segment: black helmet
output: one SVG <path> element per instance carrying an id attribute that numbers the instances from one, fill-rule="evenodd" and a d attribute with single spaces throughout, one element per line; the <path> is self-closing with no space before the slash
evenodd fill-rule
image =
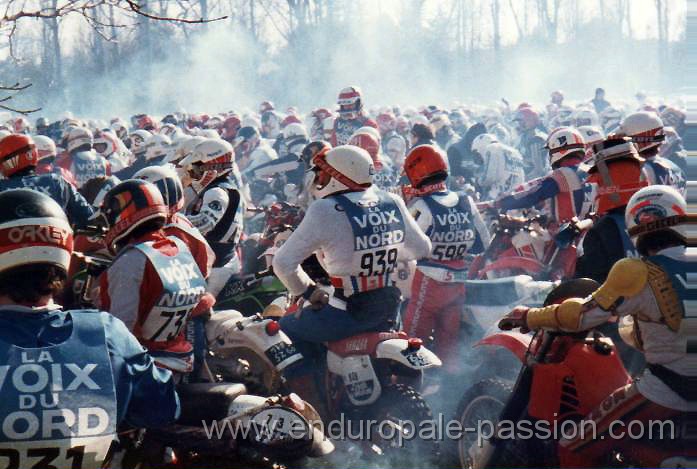
<path id="1" fill-rule="evenodd" d="M 64 210 L 50 197 L 40 192 L 27 189 L 14 189 L 0 193 L 0 245 L 2 253 L 0 253 L 0 272 L 17 267 L 33 264 L 43 264 L 56 266 L 67 272 L 73 248 L 73 233 Z"/>
<path id="2" fill-rule="evenodd" d="M 168 217 L 168 209 L 158 188 L 153 184 L 144 180 L 130 179 L 116 185 L 105 195 L 100 209 L 95 218 L 108 229 L 105 239 L 106 244 L 111 253 L 116 255 L 119 242 L 145 223 L 152 220 L 160 220 L 164 223 Z"/>

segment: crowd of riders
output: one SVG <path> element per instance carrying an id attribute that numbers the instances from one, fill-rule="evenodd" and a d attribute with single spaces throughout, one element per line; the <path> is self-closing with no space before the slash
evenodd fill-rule
<path id="1" fill-rule="evenodd" d="M 547 272 L 550 281 L 590 278 L 602 285 L 592 295 L 541 308 L 518 307 L 501 319 L 501 329 L 583 331 L 628 318 L 633 321 L 632 346 L 647 362 L 632 385 L 637 397 L 613 408 L 614 420 L 641 409 L 642 419 L 697 411 L 695 356 L 697 254 L 688 244 L 690 218 L 685 204 L 687 155 L 682 145 L 686 115 L 680 102 L 647 97 L 642 91 L 627 101 L 608 101 L 600 87 L 591 100 L 571 102 L 558 90 L 544 103 L 402 107 L 370 107 L 358 86 L 342 88 L 334 105 L 305 110 L 262 102 L 258 109 L 205 114 L 177 112 L 161 116 L 142 114 L 105 121 L 66 116 L 56 121 L 7 116 L 0 126 L 0 343 L 1 418 L 0 447 L 18 447 L 17 467 L 28 467 L 25 459 L 37 445 L 53 448 L 69 461 L 77 438 L 84 443 L 85 467 L 99 467 L 120 425 L 142 428 L 172 424 L 180 413 L 176 383 L 197 379 L 206 344 L 198 341 L 204 322 L 215 314 L 216 298 L 231 278 L 248 273 L 242 243 L 256 235 L 251 219 L 257 209 L 283 203 L 301 207 L 303 218 L 273 255 L 271 270 L 288 290 L 288 311 L 279 324 L 304 357 L 286 373 L 287 385 L 325 415 L 314 370 L 321 355 L 321 344 L 365 332 L 399 329 L 430 344 L 443 362 L 442 376 L 457 376 L 461 366 L 457 334 L 468 299 L 466 281 L 483 268 L 501 218 L 537 220 L 551 243 L 568 225 L 589 220 L 588 227 L 575 235 L 570 264 Z M 110 261 L 86 295 L 99 313 L 76 306 L 65 289 L 83 255 L 99 255 Z M 604 449 L 575 443 L 563 447 L 567 459 L 581 462 Z M 57 406 L 25 406 L 53 394 Z M 307 269 L 306 259 L 313 258 L 317 269 Z"/>

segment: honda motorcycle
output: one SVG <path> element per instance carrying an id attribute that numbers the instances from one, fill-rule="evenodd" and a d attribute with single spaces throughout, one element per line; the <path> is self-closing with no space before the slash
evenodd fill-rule
<path id="1" fill-rule="evenodd" d="M 535 422 L 542 421 L 550 428 L 567 420 L 579 421 L 615 390 L 631 381 L 611 340 L 594 331 L 574 333 L 539 330 L 533 336 L 516 332 L 502 332 L 485 338 L 476 345 L 502 347 L 516 356 L 522 365 L 515 383 L 498 378 L 487 378 L 472 385 L 462 396 L 456 416 L 464 428 L 479 429 L 482 422 L 490 422 L 492 426 L 501 421 L 518 422 L 523 419 Z M 552 467 L 558 464 L 556 453 L 557 440 L 516 439 L 518 440 L 492 438 L 481 443 L 481 435 L 469 430 L 458 442 L 459 461 L 462 468 L 485 467 Z M 557 286 L 548 296 L 545 305 L 560 303 L 567 298 L 587 296 L 598 288 L 598 283 L 588 279 L 575 279 Z"/>

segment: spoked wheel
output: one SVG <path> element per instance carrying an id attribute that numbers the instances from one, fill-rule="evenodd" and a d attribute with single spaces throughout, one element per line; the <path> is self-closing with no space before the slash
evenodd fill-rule
<path id="1" fill-rule="evenodd" d="M 381 396 L 376 403 L 363 409 L 348 422 L 352 432 L 362 425 L 365 431 L 367 421 L 374 421 L 366 435 L 371 443 L 382 454 L 377 455 L 380 465 L 384 464 L 388 467 L 418 468 L 431 467 L 436 463 L 439 452 L 439 445 L 435 438 L 431 440 L 423 440 L 419 438 L 419 425 L 423 422 L 433 421 L 433 416 L 431 410 L 420 394 L 409 386 L 402 384 L 389 384 L 383 388 Z"/>
<path id="2" fill-rule="evenodd" d="M 489 422 L 494 429 L 501 413 L 512 392 L 512 385 L 499 379 L 485 379 L 477 383 L 468 390 L 460 401 L 456 415 L 463 428 L 463 434 L 457 443 L 460 467 L 466 469 L 482 467 L 480 460 L 483 456 L 482 451 L 482 441 L 477 431 L 483 426 L 483 422 L 487 422 L 486 430 L 490 432 Z"/>

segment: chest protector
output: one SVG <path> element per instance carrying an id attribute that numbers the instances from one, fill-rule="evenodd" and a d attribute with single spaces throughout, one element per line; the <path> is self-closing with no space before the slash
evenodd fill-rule
<path id="1" fill-rule="evenodd" d="M 638 258 L 638 254 L 635 247 L 630 238 L 627 231 L 625 219 L 623 214 L 613 212 L 606 215 L 613 220 L 619 232 L 622 242 L 624 257 Z"/>
<path id="2" fill-rule="evenodd" d="M 589 211 L 592 205 L 593 188 L 590 184 L 586 184 L 587 173 L 578 166 L 557 168 L 554 172 L 552 176 L 559 187 L 559 193 L 550 201 L 552 205 L 552 212 L 558 222 L 563 222 L 568 221 L 575 217 L 583 219 Z"/>
<path id="3" fill-rule="evenodd" d="M 649 269 L 648 279 L 662 315 L 662 322 L 673 331 L 686 336 L 686 353 L 697 353 L 697 317 L 694 313 L 694 306 L 697 302 L 697 265 L 683 260 L 678 260 L 661 255 L 647 257 L 646 263 Z"/>
<path id="4" fill-rule="evenodd" d="M 351 226 L 354 240 L 352 265 L 351 269 L 355 274 L 348 279 L 354 293 L 390 286 L 390 274 L 395 270 L 397 263 L 398 251 L 404 247 L 405 227 L 403 215 L 396 203 L 385 192 L 377 190 L 378 200 L 368 205 L 361 205 L 352 201 L 343 195 L 335 195 L 334 199 L 340 208 L 345 212 Z M 349 287 L 344 280 L 344 288 Z"/>
<path id="5" fill-rule="evenodd" d="M 168 256 L 160 252 L 152 246 L 152 242 L 147 242 L 135 245 L 131 248 L 137 249 L 143 253 L 154 268 L 162 284 L 162 290 L 159 294 L 152 308 L 145 318 L 141 318 L 135 334 L 149 349 L 158 343 L 166 344 L 176 340 L 181 334 L 190 313 L 198 303 L 206 288 L 206 283 L 193 257 L 184 242 L 175 237 L 168 237 L 176 244 L 179 251 L 176 256 Z"/>
<path id="6" fill-rule="evenodd" d="M 70 315 L 73 323 L 72 333 L 66 341 L 57 345 L 39 348 L 22 348 L 0 341 L 0 388 L 2 392 L 0 403 L 0 468 L 68 468 L 95 469 L 101 467 L 111 443 L 116 437 L 117 415 L 115 386 L 103 324 L 100 315 L 93 311 L 71 311 Z"/>
<path id="7" fill-rule="evenodd" d="M 476 240 L 476 234 L 472 222 L 472 215 L 467 196 L 463 194 L 458 194 L 458 203 L 452 207 L 448 207 L 440 203 L 431 195 L 424 196 L 423 200 L 429 209 L 432 216 L 432 222 L 426 233 L 432 241 L 432 249 L 429 261 L 444 264 L 453 261 L 463 261 Z M 428 265 L 427 261 L 419 261 L 418 265 Z"/>

